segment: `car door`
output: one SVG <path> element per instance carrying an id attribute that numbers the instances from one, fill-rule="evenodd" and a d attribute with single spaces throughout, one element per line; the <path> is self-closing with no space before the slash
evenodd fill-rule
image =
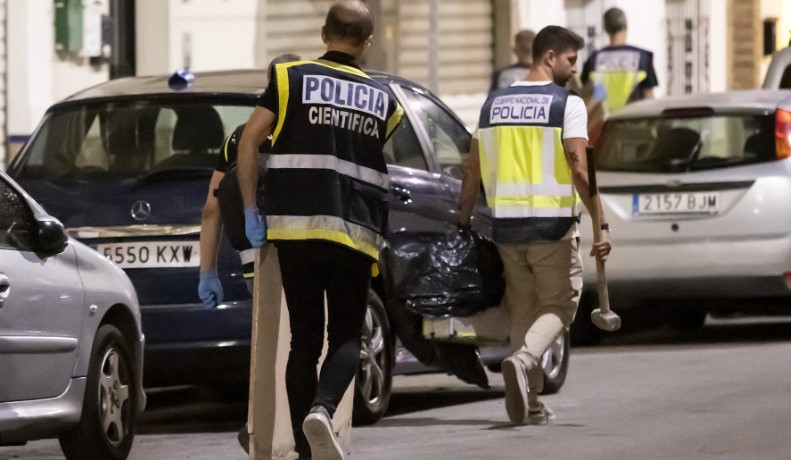
<path id="1" fill-rule="evenodd" d="M 469 152 L 471 140 L 471 134 L 458 118 L 440 101 L 432 95 L 413 88 L 402 87 L 399 93 L 415 122 L 418 135 L 423 138 L 424 149 L 428 152 L 428 158 L 431 170 L 435 172 L 434 185 L 437 190 L 436 196 L 442 201 L 441 206 L 445 213 L 445 217 L 455 226 L 458 215 L 456 211 L 460 193 L 463 168 Z M 481 192 L 475 212 L 475 230 L 490 236 L 490 215 Z"/>
<path id="2" fill-rule="evenodd" d="M 60 254 L 44 258 L 39 257 L 34 250 L 38 226 L 30 206 L 22 194 L 0 175 L 0 373 L 0 402 L 47 398 L 61 395 L 68 386 L 75 367 L 78 345 L 78 338 L 82 328 L 83 288 L 76 266 L 76 254 L 71 244 Z"/>
<path id="3" fill-rule="evenodd" d="M 404 94 L 408 89 L 396 84 L 390 84 L 405 110 L 405 114 L 384 149 L 390 177 L 391 200 L 389 225 L 391 237 L 398 239 L 400 234 L 443 234 L 455 229 L 455 206 L 448 206 L 448 196 L 446 187 L 430 156 L 429 147 L 416 113 L 408 106 L 411 102 Z"/>

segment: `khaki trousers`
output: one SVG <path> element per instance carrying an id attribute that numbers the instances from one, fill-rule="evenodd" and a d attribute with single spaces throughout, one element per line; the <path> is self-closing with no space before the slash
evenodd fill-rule
<path id="1" fill-rule="evenodd" d="M 509 337 L 513 354 L 525 363 L 528 370 L 529 395 L 533 401 L 543 388 L 543 375 L 539 359 L 558 335 L 569 328 L 575 316 L 582 290 L 582 263 L 579 252 L 579 238 L 521 244 L 497 244 L 503 262 L 506 286 L 505 301 L 511 317 Z"/>

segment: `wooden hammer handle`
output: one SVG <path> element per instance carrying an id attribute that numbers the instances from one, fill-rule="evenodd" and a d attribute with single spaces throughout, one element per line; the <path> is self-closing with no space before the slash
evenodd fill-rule
<path id="1" fill-rule="evenodd" d="M 590 210 L 593 229 L 594 243 L 598 243 L 602 241 L 602 233 L 601 224 L 602 206 L 597 186 L 596 175 L 593 156 L 591 148 L 587 148 L 586 154 L 589 184 L 590 200 L 592 207 Z M 596 257 L 597 281 L 597 288 L 599 299 L 599 307 L 604 314 L 610 310 L 607 280 L 605 266 L 605 262 Z"/>

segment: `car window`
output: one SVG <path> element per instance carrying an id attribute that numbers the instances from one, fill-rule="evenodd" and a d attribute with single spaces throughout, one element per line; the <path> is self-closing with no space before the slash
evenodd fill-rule
<path id="1" fill-rule="evenodd" d="M 387 142 L 384 146 L 383 150 L 385 158 L 388 164 L 402 166 L 427 171 L 428 169 L 424 153 L 412 126 L 407 116 L 403 116 L 400 122 Z"/>
<path id="2" fill-rule="evenodd" d="M 7 183 L 0 179 L 0 248 L 4 248 L 25 249 L 31 247 L 32 238 L 34 234 L 34 221 L 31 213 L 25 201 L 21 195 Z"/>
<path id="3" fill-rule="evenodd" d="M 407 98 L 406 102 L 422 123 L 429 137 L 437 163 L 443 168 L 454 166 L 460 167 L 469 151 L 471 138 L 465 127 L 460 123 L 444 108 L 439 105 L 432 99 L 409 88 L 404 88 L 404 93 Z"/>
<path id="4" fill-rule="evenodd" d="M 770 115 L 718 115 L 716 116 L 685 117 L 675 118 L 671 117 L 621 120 L 608 122 L 596 147 L 596 164 L 599 169 L 606 170 L 644 172 L 677 172 L 709 169 L 775 160 L 774 118 Z"/>
<path id="5" fill-rule="evenodd" d="M 148 100 L 147 101 L 98 103 L 67 107 L 48 114 L 36 136 L 32 139 L 17 174 L 22 179 L 81 179 L 105 176 L 134 176 L 164 169 L 214 168 L 225 137 L 249 117 L 253 107 L 240 105 Z"/>

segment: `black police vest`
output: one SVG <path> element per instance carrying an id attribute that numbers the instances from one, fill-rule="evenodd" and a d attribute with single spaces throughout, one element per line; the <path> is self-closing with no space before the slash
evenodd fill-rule
<path id="1" fill-rule="evenodd" d="M 359 251 L 376 260 L 387 228 L 389 188 L 387 169 L 382 149 L 389 132 L 397 123 L 402 112 L 390 90 L 372 79 L 358 69 L 330 61 L 320 60 L 277 64 L 275 71 L 277 80 L 278 116 L 272 138 L 272 152 L 269 157 L 265 179 L 265 194 L 262 205 L 268 224 L 268 239 L 272 241 L 323 240 L 335 242 Z"/>

